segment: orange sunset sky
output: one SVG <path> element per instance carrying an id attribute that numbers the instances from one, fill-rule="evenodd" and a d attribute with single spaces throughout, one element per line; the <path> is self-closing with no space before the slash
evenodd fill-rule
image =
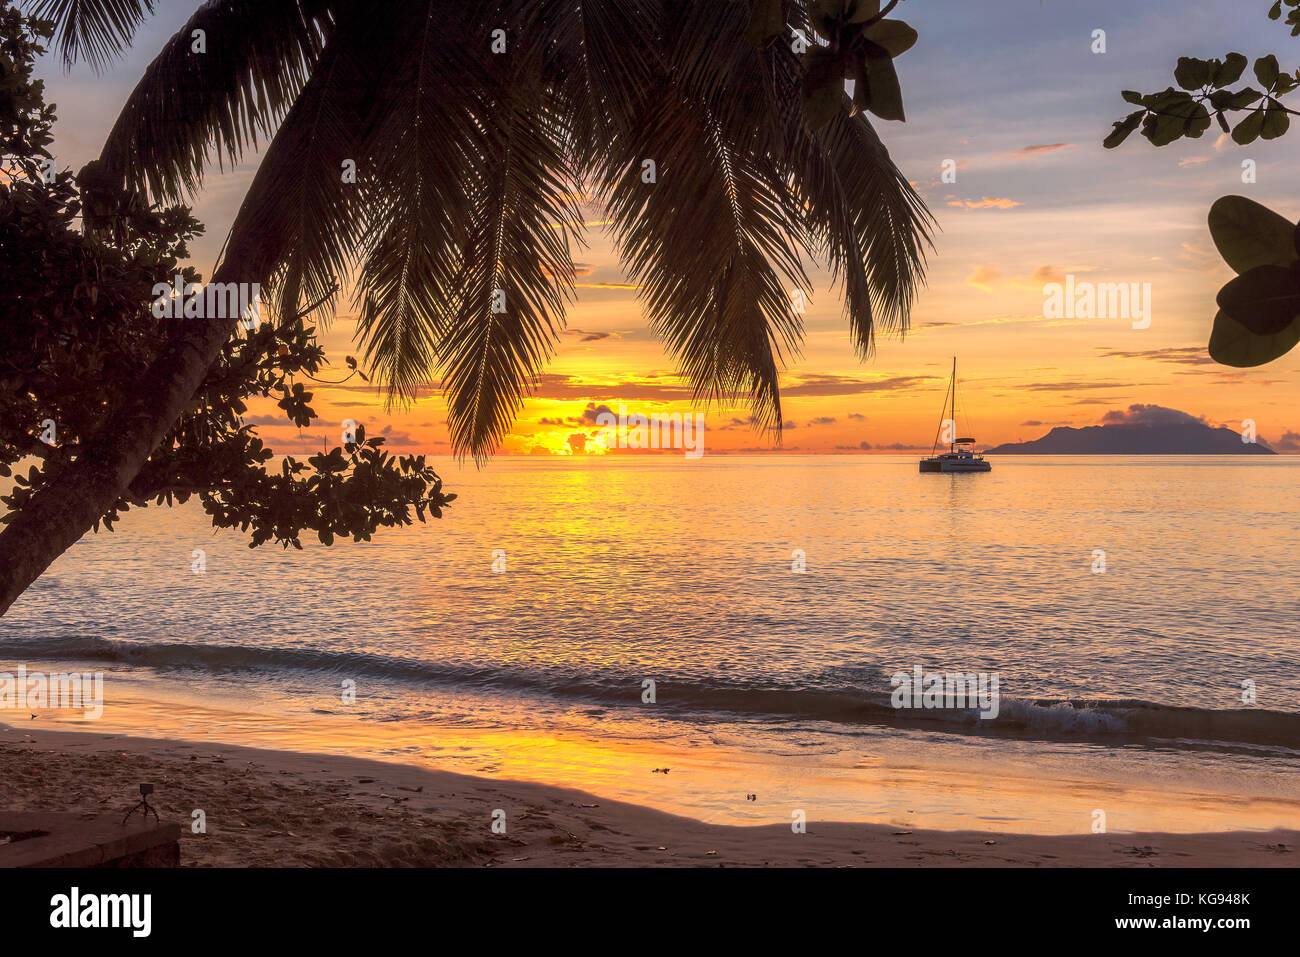
<path id="1" fill-rule="evenodd" d="M 1233 275 L 1213 247 L 1204 221 L 1210 204 L 1220 195 L 1239 192 L 1299 219 L 1300 130 L 1275 142 L 1238 147 L 1214 127 L 1203 137 L 1156 149 L 1136 135 L 1116 151 L 1102 150 L 1101 139 L 1129 109 L 1120 90 L 1155 91 L 1169 85 L 1178 55 L 1278 54 L 1284 69 L 1295 66 L 1300 43 L 1265 16 L 1267 4 L 1208 2 L 1093 2 L 1084 10 L 1058 0 L 1011 0 L 995 4 L 913 3 L 897 11 L 920 31 L 920 42 L 898 61 L 909 122 L 875 121 L 885 143 L 939 220 L 927 279 L 906 338 L 882 338 L 872 361 L 855 358 L 839 297 L 822 270 L 809 270 L 814 281 L 802 354 L 791 357 L 782 381 L 786 451 L 825 453 L 930 449 L 953 355 L 959 358 L 964 411 L 980 446 L 1036 438 L 1055 425 L 1095 425 L 1105 413 L 1141 403 L 1170 407 L 1236 430 L 1253 418 L 1261 437 L 1279 451 L 1300 451 L 1300 353 L 1255 370 L 1234 370 L 1212 364 L 1205 352 L 1217 289 Z M 643 413 L 692 410 L 689 392 L 642 316 L 635 288 L 627 283 L 598 206 L 591 205 L 577 297 L 552 363 L 517 420 L 502 452 L 571 454 L 595 428 L 583 422 L 584 409 L 601 404 Z M 43 65 L 48 97 L 60 108 L 55 151 L 60 164 L 75 169 L 94 155 L 144 64 L 193 9 L 192 3 L 163 0 L 160 15 L 145 24 L 129 55 L 98 78 L 82 65 L 65 74 L 52 58 Z M 304 432 L 257 408 L 258 432 L 279 452 L 300 452 L 338 444 L 342 420 L 361 420 L 372 434 L 386 430 L 394 450 L 448 452 L 444 402 L 434 386 L 410 409 L 385 410 L 382 393 L 354 382 L 314 388 L 321 422 Z M 1071 273 L 1079 281 L 1152 284 L 1151 327 L 1136 331 L 1128 319 L 1045 319 L 1043 285 Z M 252 155 L 240 168 L 214 171 L 193 204 L 208 233 L 193 249 L 196 265 L 207 275 L 257 161 Z M 772 450 L 772 439 L 751 430 L 744 406 L 709 411 L 707 451 Z M 346 300 L 322 340 L 339 367 L 353 348 L 350 303 Z M 1107 53 L 1090 52 L 1092 30 L 1107 32 Z M 1242 184 L 1242 160 L 1256 162 L 1257 183 Z M 957 163 L 957 182 L 940 182 L 941 163 Z"/>

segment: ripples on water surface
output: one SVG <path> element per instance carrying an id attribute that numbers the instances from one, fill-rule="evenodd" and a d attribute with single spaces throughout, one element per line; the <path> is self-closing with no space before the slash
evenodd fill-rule
<path id="1" fill-rule="evenodd" d="M 892 672 L 927 669 L 999 672 L 1005 710 L 1031 733 L 1107 732 L 1123 724 L 1127 705 L 1085 713 L 1038 699 L 1133 699 L 1200 710 L 1240 709 L 1243 679 L 1256 682 L 1259 710 L 1300 713 L 1300 644 L 1295 637 L 1300 462 L 1282 458 L 1004 457 L 985 475 L 920 475 L 912 458 L 784 456 L 496 460 L 482 473 L 443 463 L 445 481 L 460 497 L 442 521 L 400 532 L 382 531 L 374 543 L 249 551 L 237 535 L 213 532 L 198 507 L 130 513 L 115 534 L 89 537 L 63 557 L 0 623 L 0 660 L 90 658 L 131 681 L 273 714 L 339 712 L 338 681 L 358 681 L 357 717 L 395 727 L 408 720 L 479 727 L 575 727 L 595 737 L 711 736 L 741 751 L 838 750 L 881 718 L 857 707 L 886 699 Z M 1176 733 L 1182 712 L 1161 712 L 1158 734 L 1278 744 L 1296 725 L 1279 717 L 1225 730 L 1199 721 Z M 641 682 L 656 680 L 660 709 L 641 705 Z M 206 574 L 189 570 L 195 547 L 206 550 Z M 507 571 L 492 574 L 493 549 L 505 549 Z M 805 554 L 806 574 L 790 570 L 796 548 Z M 1096 549 L 1105 551 L 1106 574 L 1092 573 Z"/>

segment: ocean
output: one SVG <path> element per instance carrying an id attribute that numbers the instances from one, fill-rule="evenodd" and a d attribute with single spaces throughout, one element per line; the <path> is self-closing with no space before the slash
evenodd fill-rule
<path id="1" fill-rule="evenodd" d="M 378 533 L 373 543 L 250 548 L 238 533 L 214 532 L 199 506 L 127 512 L 116 531 L 89 536 L 72 549 L 0 621 L 0 669 L 104 672 L 104 715 L 92 721 L 73 711 L 0 712 L 0 722 L 364 754 L 478 774 L 548 781 L 719 822 L 771 821 L 777 807 L 809 805 L 821 818 L 1060 833 L 1084 829 L 1107 807 L 1112 828 L 1300 827 L 1300 641 L 1296 633 L 1300 460 L 1281 457 L 999 457 L 988 475 L 919 474 L 914 456 L 753 456 L 498 457 L 482 470 L 439 462 L 448 489 L 461 495 L 440 522 Z M 894 708 L 892 677 L 922 671 L 998 676 L 997 718 L 979 718 L 976 707 Z"/>

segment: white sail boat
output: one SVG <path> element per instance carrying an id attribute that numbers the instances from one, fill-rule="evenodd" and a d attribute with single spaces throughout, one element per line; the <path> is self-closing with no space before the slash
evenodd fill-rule
<path id="1" fill-rule="evenodd" d="M 930 457 L 920 460 L 920 471 L 945 473 L 986 472 L 991 471 L 991 464 L 981 455 L 974 452 L 975 438 L 956 437 L 957 421 L 957 394 L 956 357 L 954 357 L 952 373 L 939 426 Z M 949 432 L 949 452 L 935 454 L 945 427 Z"/>

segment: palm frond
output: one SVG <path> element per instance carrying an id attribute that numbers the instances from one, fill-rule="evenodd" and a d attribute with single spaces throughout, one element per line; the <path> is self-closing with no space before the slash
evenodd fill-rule
<path id="1" fill-rule="evenodd" d="M 841 112 L 817 134 L 808 136 L 803 173 L 797 180 L 805 205 L 812 242 L 826 254 L 834 278 L 843 280 L 846 313 L 858 355 L 864 359 L 873 354 L 875 338 L 880 331 L 905 333 L 911 306 L 924 280 L 925 246 L 930 246 L 934 221 L 918 194 L 893 162 L 865 114 Z"/>
<path id="2" fill-rule="evenodd" d="M 365 119 L 364 107 L 372 90 L 372 70 L 364 57 L 371 39 L 362 23 L 335 32 L 322 54 L 319 62 L 271 141 L 235 219 L 227 245 L 227 262 L 236 261 L 247 281 L 259 281 L 275 287 L 282 315 L 293 314 L 301 301 L 326 300 L 332 304 L 336 280 L 347 271 L 363 220 L 363 202 L 359 185 L 343 182 L 343 161 L 359 157 L 358 141 Z"/>
<path id="3" fill-rule="evenodd" d="M 154 0 L 36 0 L 28 5 L 36 17 L 54 22 L 57 47 L 62 56 L 65 68 L 69 68 L 82 58 L 97 72 L 129 46 L 137 28 L 154 9 Z"/>
<path id="4" fill-rule="evenodd" d="M 331 8 L 340 5 L 329 0 L 214 0 L 203 5 L 153 60 L 126 103 L 101 153 L 101 161 L 133 189 L 147 186 L 164 201 L 177 202 L 198 187 L 214 147 L 218 163 L 237 164 L 245 150 L 257 148 L 259 136 L 269 137 L 303 88 L 332 28 Z M 202 30 L 206 50 L 193 52 L 194 32 Z"/>
<path id="5" fill-rule="evenodd" d="M 441 334 L 459 296 L 456 283 L 462 249 L 469 237 L 470 208 L 467 185 L 486 161 L 478 149 L 482 136 L 477 118 L 482 111 L 480 65 L 457 30 L 448 30 L 445 13 L 436 3 L 408 4 L 391 14 L 399 20 L 392 38 L 393 46 L 377 102 L 383 105 L 364 141 L 367 228 L 361 242 L 361 265 L 357 285 L 359 339 L 371 366 L 387 387 L 390 401 L 404 401 L 436 375 Z"/>
<path id="6" fill-rule="evenodd" d="M 780 435 L 782 418 L 778 383 L 779 365 L 801 345 L 801 326 L 790 299 L 795 288 L 806 289 L 802 214 L 783 159 L 779 124 L 766 112 L 765 75 L 760 54 L 746 42 L 747 4 L 694 5 L 673 3 L 664 18 L 671 27 L 665 39 L 669 72 L 658 86 L 646 91 L 633 132 L 613 142 L 598 170 L 600 190 L 609 207 L 624 266 L 640 286 L 652 327 L 664 337 L 701 400 L 722 402 L 746 396 L 760 426 Z M 657 183 L 642 182 L 643 161 L 654 161 Z"/>
<path id="7" fill-rule="evenodd" d="M 504 0 L 502 18 L 517 25 L 513 32 L 524 56 L 535 58 L 554 94 L 571 135 L 574 162 L 580 169 L 592 164 L 613 136 L 627 132 L 635 121 L 635 111 L 646 87 L 654 83 L 665 71 L 657 29 L 662 17 L 660 0 Z"/>
<path id="8" fill-rule="evenodd" d="M 563 322 L 566 301 L 571 298 L 575 270 L 570 252 L 582 218 L 577 199 L 580 185 L 571 172 L 564 149 L 565 131 L 556 124 L 550 94 L 522 95 L 522 83 L 502 84 L 479 118 L 483 131 L 481 175 L 472 187 L 469 230 L 459 270 L 453 281 L 459 294 L 444 336 L 441 360 L 453 451 L 482 460 L 504 436 L 521 406 L 529 384 L 550 357 Z"/>

